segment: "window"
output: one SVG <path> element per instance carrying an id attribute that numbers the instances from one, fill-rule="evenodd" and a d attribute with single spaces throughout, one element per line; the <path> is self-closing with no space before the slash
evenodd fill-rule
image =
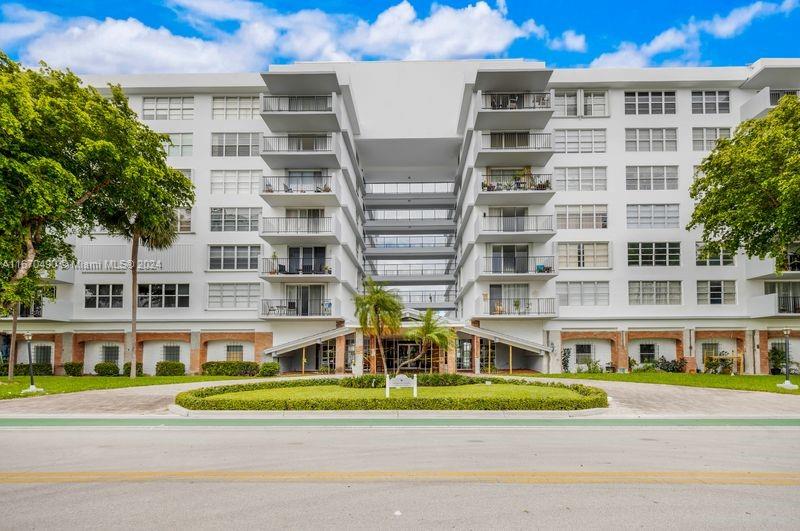
<path id="1" fill-rule="evenodd" d="M 213 245 L 209 247 L 209 270 L 254 270 L 258 269 L 258 263 L 260 255 L 260 245 Z"/>
<path id="2" fill-rule="evenodd" d="M 580 282 L 556 282 L 556 291 L 559 306 L 609 306 L 609 282 L 605 281 L 582 281 Z"/>
<path id="3" fill-rule="evenodd" d="M 625 115 L 643 115 L 676 114 L 676 95 L 675 91 L 642 91 L 636 92 L 633 91 L 629 92 L 625 92 Z"/>
<path id="4" fill-rule="evenodd" d="M 33 300 L 26 304 L 24 303 L 19 305 L 19 317 L 30 318 L 39 318 L 43 317 L 43 307 L 45 299 L 54 300 L 56 299 L 56 286 L 47 286 L 40 289 L 38 295 L 34 296 Z"/>
<path id="5" fill-rule="evenodd" d="M 162 360 L 169 362 L 180 362 L 180 345 L 164 345 L 162 349 Z"/>
<path id="6" fill-rule="evenodd" d="M 138 284 L 138 308 L 189 308 L 189 284 Z"/>
<path id="7" fill-rule="evenodd" d="M 52 345 L 33 345 L 33 364 L 45 364 L 49 365 L 52 364 Z"/>
<path id="8" fill-rule="evenodd" d="M 626 166 L 626 190 L 678 190 L 678 166 Z"/>
<path id="9" fill-rule="evenodd" d="M 692 91 L 692 114 L 726 114 L 730 112 L 730 102 L 729 91 L 719 91 L 710 90 L 706 91 Z"/>
<path id="10" fill-rule="evenodd" d="M 607 93 L 604 91 L 583 91 L 583 112 L 584 116 L 607 116 Z"/>
<path id="11" fill-rule="evenodd" d="M 230 157 L 253 156 L 258 156 L 259 152 L 259 137 L 260 133 L 212 133 L 211 142 L 211 157 Z"/>
<path id="12" fill-rule="evenodd" d="M 168 133 L 170 143 L 165 145 L 168 156 L 191 156 L 193 153 L 193 133 Z"/>
<path id="13" fill-rule="evenodd" d="M 258 307 L 261 293 L 259 283 L 213 283 L 208 285 L 208 309 L 254 309 Z"/>
<path id="14" fill-rule="evenodd" d="M 704 245 L 700 242 L 696 242 L 696 266 L 730 266 L 734 265 L 734 257 L 728 252 L 724 250 L 720 250 L 719 253 L 715 253 L 712 255 L 708 255 L 704 254 Z"/>
<path id="15" fill-rule="evenodd" d="M 596 229 L 607 228 L 607 205 L 557 205 L 555 208 L 557 228 L 562 229 Z"/>
<path id="16" fill-rule="evenodd" d="M 84 288 L 84 308 L 97 308 L 101 309 L 110 308 L 123 308 L 123 284 L 87 284 Z"/>
<path id="17" fill-rule="evenodd" d="M 553 147 L 555 152 L 566 153 L 604 153 L 606 150 L 606 129 L 556 129 L 553 136 L 554 140 Z"/>
<path id="18" fill-rule="evenodd" d="M 145 120 L 185 120 L 194 118 L 194 97 L 144 97 L 142 119 Z"/>
<path id="19" fill-rule="evenodd" d="M 681 305 L 681 281 L 628 281 L 629 305 Z"/>
<path id="20" fill-rule="evenodd" d="M 736 304 L 735 281 L 711 280 L 705 281 L 701 280 L 697 282 L 697 304 L 701 305 Z"/>
<path id="21" fill-rule="evenodd" d="M 629 204 L 627 207 L 627 228 L 675 228 L 679 227 L 679 204 Z"/>
<path id="22" fill-rule="evenodd" d="M 182 208 L 177 210 L 177 228 L 179 233 L 189 233 L 192 231 L 191 218 L 191 209 L 184 209 Z"/>
<path id="23" fill-rule="evenodd" d="M 693 151 L 709 151 L 714 149 L 719 138 L 730 138 L 730 128 L 719 128 L 713 127 L 709 128 L 692 128 L 693 142 Z"/>
<path id="24" fill-rule="evenodd" d="M 259 96 L 221 96 L 219 97 L 213 97 L 212 104 L 212 119 L 253 119 L 258 117 L 259 113 Z"/>
<path id="25" fill-rule="evenodd" d="M 628 266 L 680 266 L 680 242 L 629 242 L 627 247 L 628 251 Z"/>
<path id="26" fill-rule="evenodd" d="M 606 242 L 558 242 L 558 253 L 559 267 L 568 268 L 605 268 L 609 267 L 609 244 Z"/>
<path id="27" fill-rule="evenodd" d="M 658 350 L 658 345 L 650 343 L 639 344 L 639 351 L 640 363 L 645 364 L 650 364 L 655 363 L 656 357 Z"/>
<path id="28" fill-rule="evenodd" d="M 587 90 L 569 89 L 567 90 L 555 90 L 553 94 L 553 108 L 555 117 L 596 116 L 607 116 L 607 95 L 606 91 L 600 90 Z"/>
<path id="29" fill-rule="evenodd" d="M 554 169 L 554 189 L 565 191 L 603 191 L 607 189 L 607 176 L 605 167 L 558 167 Z"/>
<path id="30" fill-rule="evenodd" d="M 120 348 L 118 345 L 103 345 L 101 351 L 101 358 L 102 362 L 107 363 L 111 363 L 118 364 L 119 360 Z"/>
<path id="31" fill-rule="evenodd" d="M 210 208 L 210 230 L 213 232 L 235 232 L 258 231 L 258 227 L 261 208 L 244 208 L 240 207 L 232 208 Z"/>
<path id="32" fill-rule="evenodd" d="M 262 190 L 261 182 L 262 178 L 262 170 L 211 170 L 210 175 L 211 186 L 210 188 L 211 194 L 259 194 Z"/>
<path id="33" fill-rule="evenodd" d="M 577 116 L 578 114 L 578 94 L 577 90 L 555 90 L 553 101 L 554 116 L 558 117 Z"/>
<path id="34" fill-rule="evenodd" d="M 637 129 L 629 128 L 625 130 L 625 149 L 629 152 L 650 152 L 677 151 L 677 129 L 673 128 Z"/>
<path id="35" fill-rule="evenodd" d="M 590 363 L 593 359 L 593 353 L 594 349 L 592 344 L 575 344 L 576 360 L 576 365 L 586 365 Z"/>
<path id="36" fill-rule="evenodd" d="M 709 357 L 717 356 L 719 352 L 719 343 L 702 343 L 701 348 L 702 356 L 704 360 Z"/>
<path id="37" fill-rule="evenodd" d="M 243 345 L 239 344 L 230 344 L 226 346 L 226 361 L 243 361 L 243 356 L 244 352 Z"/>

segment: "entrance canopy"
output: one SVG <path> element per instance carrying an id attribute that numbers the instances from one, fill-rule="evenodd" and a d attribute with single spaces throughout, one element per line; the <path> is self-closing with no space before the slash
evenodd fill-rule
<path id="1" fill-rule="evenodd" d="M 340 336 L 347 335 L 354 332 L 357 329 L 353 327 L 340 327 L 301 338 L 264 350 L 265 355 L 276 357 L 290 352 L 299 349 L 336 338 Z"/>
<path id="2" fill-rule="evenodd" d="M 548 346 L 536 342 L 510 335 L 472 326 L 465 326 L 459 331 L 469 334 L 500 343 L 512 346 L 521 349 L 544 355 L 553 352 Z"/>

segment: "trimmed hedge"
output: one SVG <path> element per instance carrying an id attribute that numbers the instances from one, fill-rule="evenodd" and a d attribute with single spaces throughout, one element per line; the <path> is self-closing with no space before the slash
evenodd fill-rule
<path id="1" fill-rule="evenodd" d="M 63 364 L 63 368 L 66 375 L 70 376 L 77 377 L 83 376 L 83 368 L 84 366 L 82 362 L 67 362 Z"/>
<path id="2" fill-rule="evenodd" d="M 155 370 L 155 376 L 183 376 L 186 372 L 185 364 L 181 362 L 171 361 L 160 361 L 156 363 Z"/>
<path id="3" fill-rule="evenodd" d="M 119 376 L 120 372 L 119 367 L 116 363 L 110 362 L 99 362 L 94 367 L 94 371 L 97 376 Z"/>
<path id="4" fill-rule="evenodd" d="M 580 397 L 575 399 L 555 398 L 412 398 L 316 399 L 242 399 L 204 400 L 208 397 L 235 392 L 286 387 L 299 387 L 325 385 L 338 385 L 345 380 L 368 381 L 363 377 L 344 380 L 329 378 L 284 381 L 205 388 L 184 392 L 177 395 L 176 404 L 191 410 L 573 410 L 608 407 L 607 394 L 599 389 L 578 384 L 568 385 L 552 382 L 531 382 L 523 380 L 508 380 L 497 378 L 467 378 L 473 383 L 482 383 L 488 381 L 505 384 L 563 388 L 576 392 Z M 347 387 L 358 387 L 352 383 Z M 381 377 L 370 375 L 377 380 Z"/>
<path id="5" fill-rule="evenodd" d="M 33 373 L 37 376 L 48 376 L 53 375 L 53 367 L 49 364 L 41 364 L 33 363 Z M 22 376 L 29 375 L 29 364 L 14 364 L 14 372 L 15 376 Z M 8 364 L 0 364 L 0 375 L 7 376 L 8 374 Z"/>
<path id="6" fill-rule="evenodd" d="M 222 376 L 254 376 L 258 374 L 259 370 L 259 366 L 257 362 L 237 361 L 211 361 L 203 364 L 201 368 L 203 375 Z"/>
<path id="7" fill-rule="evenodd" d="M 123 370 L 122 375 L 126 376 L 130 376 L 131 365 L 130 361 L 123 364 Z M 136 376 L 143 376 L 143 363 L 136 363 Z"/>
<path id="8" fill-rule="evenodd" d="M 485 382 L 485 378 L 472 377 L 461 374 L 433 373 L 435 374 L 418 374 L 417 377 L 418 386 L 429 387 L 452 386 L 467 385 Z M 356 377 L 343 378 L 338 380 L 338 385 L 350 388 L 380 388 L 385 387 L 385 375 L 371 375 L 369 374 Z"/>
<path id="9" fill-rule="evenodd" d="M 273 377 L 278 375 L 280 370 L 279 362 L 266 362 L 261 365 L 259 371 L 258 376 L 263 377 Z"/>

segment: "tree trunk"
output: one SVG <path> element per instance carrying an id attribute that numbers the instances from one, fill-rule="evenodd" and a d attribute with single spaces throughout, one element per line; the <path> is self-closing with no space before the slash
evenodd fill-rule
<path id="1" fill-rule="evenodd" d="M 8 359 L 8 380 L 11 381 L 14 377 L 14 369 L 16 362 L 17 338 L 17 329 L 19 313 L 19 305 L 17 302 L 14 306 L 12 313 L 12 323 L 9 354 Z"/>
<path id="2" fill-rule="evenodd" d="M 395 376 L 399 375 L 400 371 L 403 366 L 410 366 L 410 364 L 422 358 L 426 354 L 427 350 L 423 342 L 420 349 L 420 353 L 416 356 L 399 363 L 397 367 L 395 372 Z M 432 349 L 432 344 L 431 347 Z"/>
<path id="3" fill-rule="evenodd" d="M 137 352 L 137 318 L 138 296 L 138 255 L 140 238 L 138 233 L 134 233 L 131 242 L 131 290 L 132 294 L 131 299 L 131 334 L 130 347 L 131 351 L 128 357 L 131 361 L 130 378 L 136 378 Z"/>

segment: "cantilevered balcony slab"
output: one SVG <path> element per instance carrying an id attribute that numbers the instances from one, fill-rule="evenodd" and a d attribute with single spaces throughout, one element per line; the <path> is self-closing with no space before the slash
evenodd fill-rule
<path id="1" fill-rule="evenodd" d="M 524 282 L 540 280 L 544 281 L 549 280 L 558 275 L 556 264 L 553 256 L 491 256 L 476 258 L 475 269 L 478 281 L 507 282 Z"/>
<path id="2" fill-rule="evenodd" d="M 324 134 L 267 135 L 262 137 L 261 152 L 262 158 L 271 169 L 324 168 L 339 169 L 342 165 L 342 154 L 340 133 Z"/>
<path id="3" fill-rule="evenodd" d="M 800 317 L 800 296 L 784 296 L 775 293 L 751 297 L 748 301 L 748 313 L 750 317 L 757 318 L 780 317 Z"/>
<path id="4" fill-rule="evenodd" d="M 540 167 L 545 165 L 553 155 L 550 133 L 536 132 L 532 133 L 524 132 L 484 132 L 475 136 L 477 144 L 475 166 L 480 167 L 505 166 L 529 166 Z"/>
<path id="5" fill-rule="evenodd" d="M 517 170 L 506 171 L 501 169 L 493 171 L 484 171 L 479 179 L 473 181 L 475 188 L 475 204 L 483 206 L 524 206 L 538 204 L 544 204 L 550 201 L 555 193 L 552 188 L 552 174 L 533 173 Z"/>
<path id="6" fill-rule="evenodd" d="M 364 224 L 364 231 L 368 234 L 372 233 L 377 234 L 431 234 L 454 233 L 456 229 L 455 222 L 451 219 L 428 219 L 424 220 L 418 219 L 368 219 Z"/>
<path id="7" fill-rule="evenodd" d="M 545 127 L 553 114 L 550 93 L 546 92 L 537 93 L 529 92 L 491 92 L 478 94 L 478 104 L 476 110 L 474 128 L 481 131 L 512 129 L 520 130 L 535 129 L 541 129 Z"/>
<path id="8" fill-rule="evenodd" d="M 280 207 L 294 207 L 307 208 L 333 206 L 342 206 L 340 192 L 339 179 L 329 175 L 321 175 L 308 178 L 301 178 L 282 176 L 267 176 L 263 177 L 261 196 L 268 205 Z"/>
<path id="9" fill-rule="evenodd" d="M 334 132 L 342 130 L 336 107 L 340 104 L 336 100 L 336 94 L 310 95 L 266 95 L 262 94 L 260 100 L 260 111 L 262 118 L 271 131 L 275 133 L 284 132 Z"/>
<path id="10" fill-rule="evenodd" d="M 261 219 L 260 236 L 271 245 L 288 244 L 309 245 L 330 245 L 340 243 L 339 235 L 341 231 L 338 219 L 334 217 L 310 218 L 266 217 Z"/>
<path id="11" fill-rule="evenodd" d="M 486 216 L 477 218 L 475 230 L 477 235 L 476 242 L 481 243 L 522 243 L 526 242 L 537 243 L 543 243 L 549 241 L 555 234 L 553 227 L 553 217 L 549 215 L 536 215 L 532 216 Z"/>
<path id="12" fill-rule="evenodd" d="M 478 298 L 476 302 L 476 312 L 475 319 L 485 320 L 489 319 L 508 320 L 533 319 L 551 319 L 558 316 L 556 298 L 512 298 L 488 299 Z"/>
<path id="13" fill-rule="evenodd" d="M 789 254 L 787 258 L 787 267 L 779 274 L 776 270 L 776 261 L 772 258 L 767 258 L 763 260 L 756 258 L 745 258 L 745 270 L 746 278 L 750 280 L 769 279 L 795 280 L 800 278 L 800 250 Z"/>
<path id="14" fill-rule="evenodd" d="M 340 300 L 336 299 L 262 299 L 259 314 L 260 319 L 273 321 L 294 320 L 306 321 L 325 320 L 342 320 Z"/>
<path id="15" fill-rule="evenodd" d="M 338 282 L 338 277 L 341 267 L 338 259 L 328 257 L 324 258 L 261 258 L 260 278 L 273 283 L 290 283 L 294 284 L 307 283 L 313 284 Z"/>

